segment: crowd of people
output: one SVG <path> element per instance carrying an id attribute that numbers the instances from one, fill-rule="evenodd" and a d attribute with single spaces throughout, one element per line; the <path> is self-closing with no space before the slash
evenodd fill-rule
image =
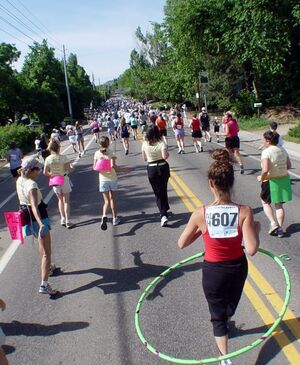
<path id="1" fill-rule="evenodd" d="M 224 136 L 226 148 L 217 148 L 212 154 L 213 161 L 208 170 L 208 184 L 213 196 L 213 202 L 207 206 L 199 208 L 193 213 L 178 241 L 178 247 L 183 248 L 189 245 L 202 235 L 205 248 L 203 271 L 203 288 L 210 312 L 214 335 L 221 355 L 228 354 L 228 322 L 235 312 L 239 302 L 247 275 L 247 261 L 242 245 L 242 239 L 248 255 L 253 255 L 258 251 L 260 223 L 255 222 L 251 208 L 233 201 L 230 193 L 234 183 L 234 160 L 239 164 L 241 175 L 245 172 L 239 151 L 240 146 L 238 121 L 229 110 L 223 116 L 222 120 L 215 116 L 213 120 L 213 128 L 217 144 Z M 93 168 L 99 175 L 99 190 L 103 198 L 100 228 L 107 231 L 109 209 L 112 213 L 112 224 L 116 227 L 121 221 L 118 213 L 116 195 L 118 188 L 118 172 L 129 173 L 130 169 L 119 167 L 116 162 L 117 158 L 116 151 L 112 149 L 113 141 L 119 139 L 122 143 L 125 155 L 129 154 L 131 141 L 142 139 L 141 154 L 147 165 L 147 175 L 154 194 L 161 221 L 161 228 L 168 225 L 169 216 L 168 181 L 170 177 L 168 132 L 172 129 L 178 150 L 178 154 L 183 155 L 186 149 L 185 141 L 186 129 L 190 129 L 195 153 L 203 152 L 205 144 L 212 141 L 210 130 L 210 118 L 205 108 L 188 120 L 186 112 L 177 107 L 172 108 L 169 112 L 155 110 L 142 103 L 125 99 L 111 99 L 96 110 L 90 110 L 89 126 L 95 142 L 99 146 L 94 155 Z M 56 268 L 51 262 L 51 228 L 46 206 L 37 182 L 41 170 L 47 176 L 57 198 L 61 225 L 72 229 L 70 206 L 70 195 L 72 187 L 69 177 L 73 167 L 67 157 L 61 153 L 60 140 L 53 135 L 49 141 L 44 133 L 36 144 L 37 155 L 32 158 L 22 160 L 23 156 L 22 151 L 13 142 L 8 153 L 8 158 L 12 175 L 16 180 L 16 188 L 23 216 L 23 231 L 26 236 L 32 235 L 37 238 L 40 256 L 41 278 L 39 293 L 54 295 L 58 292 L 50 286 L 48 279 Z M 263 134 L 264 142 L 262 146 L 262 170 L 257 180 L 261 183 L 261 199 L 264 211 L 270 223 L 269 234 L 284 237 L 284 212 L 283 203 L 291 200 L 291 185 L 288 173 L 291 163 L 276 131 L 276 127 L 273 123 L 268 131 Z M 73 125 L 66 125 L 66 135 L 75 152 L 81 157 L 85 152 L 83 126 L 78 122 Z M 44 159 L 44 165 L 39 161 L 40 156 Z M 230 360 L 221 364 L 231 364 Z M 275 212 L 271 206 L 275 204 Z"/>

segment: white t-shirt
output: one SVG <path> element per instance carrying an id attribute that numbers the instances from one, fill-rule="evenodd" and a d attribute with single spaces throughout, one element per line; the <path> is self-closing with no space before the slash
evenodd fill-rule
<path id="1" fill-rule="evenodd" d="M 144 151 L 147 156 L 147 162 L 150 163 L 154 161 L 162 160 L 163 159 L 162 155 L 162 151 L 163 149 L 167 149 L 167 147 L 164 141 L 160 141 L 153 145 L 150 145 L 148 141 L 144 141 L 142 145 L 142 151 Z"/>
<path id="2" fill-rule="evenodd" d="M 55 175 L 63 176 L 66 172 L 64 165 L 69 162 L 67 156 L 63 155 L 60 155 L 52 154 L 46 158 L 45 163 L 46 168 L 50 170 L 51 174 L 57 176 Z"/>
<path id="3" fill-rule="evenodd" d="M 22 176 L 20 177 L 19 177 L 16 184 L 18 197 L 21 205 L 30 205 L 29 198 L 29 192 L 34 189 L 37 189 L 37 194 L 38 200 L 37 202 L 39 205 L 42 199 L 42 196 L 37 184 L 34 180 L 26 178 Z"/>
<path id="4" fill-rule="evenodd" d="M 262 151 L 261 158 L 261 160 L 265 159 L 269 159 L 270 161 L 270 169 L 268 173 L 268 177 L 282 177 L 287 175 L 288 174 L 287 169 L 287 161 L 288 155 L 286 151 L 283 147 L 275 146 L 272 145 Z"/>
<path id="5" fill-rule="evenodd" d="M 39 144 L 40 146 L 40 140 L 38 139 L 36 139 L 34 143 L 35 143 L 35 149 L 38 150 L 40 149 Z"/>

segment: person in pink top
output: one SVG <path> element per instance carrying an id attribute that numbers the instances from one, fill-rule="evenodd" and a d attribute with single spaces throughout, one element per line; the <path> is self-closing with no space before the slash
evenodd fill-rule
<path id="1" fill-rule="evenodd" d="M 238 136 L 239 128 L 237 121 L 233 117 L 232 113 L 228 111 L 228 112 L 225 113 L 226 122 L 225 127 L 225 146 L 230 154 L 230 155 L 235 157 L 240 166 L 240 173 L 244 175 L 244 167 L 241 158 L 239 150 L 240 148 L 240 140 Z"/>

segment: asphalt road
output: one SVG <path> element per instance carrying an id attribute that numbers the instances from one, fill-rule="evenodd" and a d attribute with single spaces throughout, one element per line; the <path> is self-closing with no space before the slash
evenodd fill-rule
<path id="1" fill-rule="evenodd" d="M 118 208 L 123 223 L 113 228 L 110 220 L 107 232 L 100 231 L 100 212 L 102 201 L 98 188 L 98 178 L 91 168 L 96 144 L 91 142 L 86 153 L 77 163 L 71 178 L 74 186 L 71 198 L 72 206 L 72 221 L 77 224 L 74 229 L 68 230 L 60 226 L 56 198 L 52 197 L 45 177 L 41 176 L 39 182 L 44 197 L 50 198 L 48 211 L 52 221 L 53 260 L 59 268 L 51 281 L 52 285 L 60 290 L 62 294 L 53 300 L 38 293 L 39 281 L 39 259 L 36 244 L 30 239 L 16 250 L 0 275 L 0 297 L 7 302 L 7 310 L 1 314 L 0 325 L 8 337 L 5 348 L 11 365 L 75 365 L 79 364 L 142 365 L 162 364 L 166 362 L 151 353 L 142 345 L 136 334 L 134 322 L 135 307 L 141 294 L 151 280 L 172 264 L 198 252 L 203 248 L 201 239 L 185 250 L 179 250 L 176 243 L 192 211 L 199 203 L 208 204 L 212 199 L 207 183 L 207 170 L 211 160 L 207 150 L 218 147 L 214 142 L 205 144 L 205 153 L 195 154 L 188 136 L 186 154 L 178 156 L 173 136 L 170 130 L 170 164 L 172 172 L 169 188 L 170 205 L 172 213 L 168 227 L 162 228 L 152 192 L 147 179 L 145 165 L 140 155 L 141 141 L 130 141 L 130 154 L 125 156 L 120 141 L 116 143 L 118 164 L 132 168 L 130 174 L 119 174 Z M 201 285 L 201 259 L 173 271 L 168 278 L 159 284 L 142 306 L 140 317 L 141 325 L 145 338 L 159 351 L 175 357 L 200 359 L 217 355 L 207 308 Z M 256 146 L 259 141 L 250 140 L 242 143 L 246 172 L 242 177 L 237 170 L 234 196 L 238 202 L 250 204 L 262 226 L 261 247 L 271 251 L 278 255 L 287 254 L 292 259 L 285 263 L 290 273 L 292 284 L 292 296 L 287 313 L 277 332 L 260 346 L 233 360 L 235 364 L 259 365 L 270 364 L 300 364 L 300 303 L 299 269 L 300 265 L 299 178 L 293 177 L 294 200 L 286 205 L 287 236 L 281 239 L 267 235 L 268 223 L 262 211 L 256 177 L 260 169 L 259 156 Z M 250 272 L 245 291 L 236 314 L 230 326 L 231 331 L 230 350 L 235 350 L 252 343 L 262 335 L 278 316 L 285 294 L 285 284 L 282 271 L 270 258 L 262 254 L 258 254 L 250 260 Z M 11 244 L 3 222 L 3 211 L 15 211 L 18 203 L 14 194 L 14 181 L 10 178 L 0 183 L 0 254 L 2 260 Z M 293 160 L 294 173 L 300 172 L 299 160 Z M 65 153 L 73 160 L 77 157 L 68 149 Z M 92 136 L 86 136 L 87 144 Z"/>

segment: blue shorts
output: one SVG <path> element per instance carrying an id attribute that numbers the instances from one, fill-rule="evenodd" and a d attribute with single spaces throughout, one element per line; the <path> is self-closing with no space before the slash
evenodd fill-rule
<path id="1" fill-rule="evenodd" d="M 39 229 L 39 224 L 35 221 L 31 223 L 33 224 L 32 225 L 30 224 L 23 226 L 23 235 L 26 236 L 31 236 L 32 234 L 33 233 L 35 237 L 38 237 Z M 42 234 L 44 237 L 51 229 L 49 218 L 44 218 L 46 219 L 42 219 L 42 223 L 46 226 L 45 227 Z"/>
<path id="2" fill-rule="evenodd" d="M 118 185 L 117 180 L 112 180 L 114 181 L 100 181 L 99 184 L 99 191 L 102 192 L 117 191 Z"/>

